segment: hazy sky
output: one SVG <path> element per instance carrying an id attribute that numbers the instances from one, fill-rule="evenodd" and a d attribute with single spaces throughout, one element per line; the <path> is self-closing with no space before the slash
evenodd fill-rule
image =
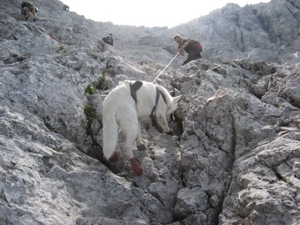
<path id="1" fill-rule="evenodd" d="M 152 0 L 148 1 L 142 0 L 108 0 L 104 1 L 90 0 L 60 0 L 65 4 L 69 6 L 71 11 L 75 12 L 80 15 L 84 15 L 88 19 L 103 22 L 112 22 L 117 25 L 124 25 L 143 26 L 152 27 L 157 26 L 162 27 L 167 26 L 170 28 L 179 24 L 188 22 L 193 19 L 206 15 L 212 11 L 223 7 L 228 3 L 236 3 L 242 7 L 246 5 L 270 2 L 270 0 L 203 0 L 205 1 L 197 0 L 183 0 L 179 1 L 173 0 Z"/>

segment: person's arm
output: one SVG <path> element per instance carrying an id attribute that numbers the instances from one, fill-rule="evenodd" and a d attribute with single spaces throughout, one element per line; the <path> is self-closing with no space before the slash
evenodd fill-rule
<path id="1" fill-rule="evenodd" d="M 182 45 L 181 48 L 184 49 L 189 43 L 189 41 L 185 41 Z"/>
<path id="2" fill-rule="evenodd" d="M 185 53 L 183 48 L 181 47 L 179 47 L 179 51 L 178 51 L 181 56 L 184 56 Z"/>
<path id="3" fill-rule="evenodd" d="M 186 41 L 179 47 L 179 54 L 182 56 L 184 56 L 185 52 L 184 49 L 189 43 L 190 42 Z"/>

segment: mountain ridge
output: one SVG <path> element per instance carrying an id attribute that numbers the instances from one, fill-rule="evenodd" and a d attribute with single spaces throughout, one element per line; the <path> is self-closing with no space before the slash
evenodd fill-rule
<path id="1" fill-rule="evenodd" d="M 269 3 L 241 8 L 231 4 L 208 15 L 179 26 L 174 29 L 122 26 L 88 20 L 74 13 L 62 10 L 63 3 L 57 0 L 49 1 L 35 0 L 39 9 L 38 20 L 32 24 L 19 19 L 21 1 L 3 0 L 0 12 L 0 149 L 0 224 L 41 224 L 162 225 L 201 224 L 205 225 L 226 224 L 299 224 L 300 190 L 300 125 L 299 50 L 299 1 L 273 0 Z M 110 163 L 102 157 L 102 104 L 109 91 L 126 79 L 152 82 L 163 71 L 156 81 L 175 95 L 182 95 L 170 126 L 175 135 L 171 136 L 161 132 L 150 119 L 143 121 L 141 126 L 142 140 L 147 149 L 143 152 L 133 148 L 134 156 L 140 160 L 145 174 L 141 176 L 135 176 L 130 169 L 129 162 L 122 148 L 124 139 L 122 134 L 116 150 L 119 160 L 115 163 Z M 165 69 L 178 50 L 172 36 L 176 33 L 199 40 L 205 47 L 204 57 L 181 67 L 184 58 L 178 57 Z M 117 44 L 113 47 L 100 40 L 108 33 L 113 33 Z"/>

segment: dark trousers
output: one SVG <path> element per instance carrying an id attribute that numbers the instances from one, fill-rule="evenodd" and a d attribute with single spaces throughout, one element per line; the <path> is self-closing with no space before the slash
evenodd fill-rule
<path id="1" fill-rule="evenodd" d="M 197 46 L 195 47 L 189 52 L 188 57 L 183 63 L 182 65 L 184 65 L 188 63 L 193 60 L 197 60 L 195 59 L 201 58 L 201 56 L 202 48 L 200 48 Z"/>

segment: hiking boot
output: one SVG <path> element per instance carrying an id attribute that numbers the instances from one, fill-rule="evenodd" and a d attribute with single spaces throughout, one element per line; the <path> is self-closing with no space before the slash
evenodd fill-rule
<path id="1" fill-rule="evenodd" d="M 141 164 L 138 159 L 134 158 L 136 157 L 131 157 L 133 158 L 130 158 L 130 162 L 131 168 L 134 173 L 138 175 L 143 175 L 143 169 L 141 168 Z"/>

